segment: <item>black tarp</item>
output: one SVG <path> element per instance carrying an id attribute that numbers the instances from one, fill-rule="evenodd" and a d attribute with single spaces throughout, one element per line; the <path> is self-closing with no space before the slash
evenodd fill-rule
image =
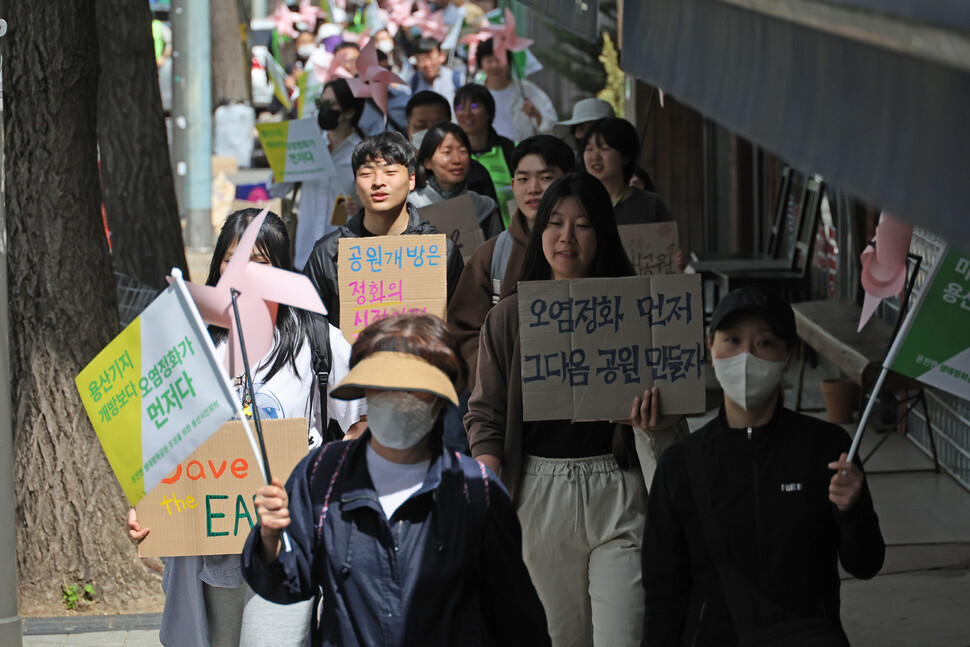
<path id="1" fill-rule="evenodd" d="M 596 42 L 599 37 L 598 24 L 599 0 L 518 0 L 520 4 L 528 7 L 565 29 L 591 42 Z"/>
<path id="2" fill-rule="evenodd" d="M 716 0 L 627 0 L 624 5 L 622 66 L 625 71 L 669 93 L 722 125 L 781 157 L 802 171 L 819 173 L 848 192 L 945 237 L 964 250 L 970 250 L 970 232 L 964 207 L 970 182 L 970 71 L 823 31 Z M 970 19 L 965 3 L 935 2 L 919 3 L 902 0 L 896 4 L 895 17 L 917 15 L 924 21 L 956 28 Z M 878 0 L 842 0 L 840 4 L 874 8 Z"/>

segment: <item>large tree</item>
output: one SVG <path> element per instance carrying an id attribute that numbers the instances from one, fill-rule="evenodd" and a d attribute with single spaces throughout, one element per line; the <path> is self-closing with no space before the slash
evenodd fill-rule
<path id="1" fill-rule="evenodd" d="M 128 0 L 96 0 L 99 50 L 102 73 L 98 85 L 98 143 L 100 147 L 103 199 L 111 236 L 113 266 L 116 271 L 137 279 L 150 286 L 161 289 L 167 285 L 164 278 L 174 266 L 188 274 L 160 95 L 151 28 L 151 15 L 148 3 Z"/>
<path id="2" fill-rule="evenodd" d="M 89 0 L 21 1 L 2 3 L 9 30 L 4 45 L 5 155 L 7 220 L 9 231 L 10 335 L 17 517 L 17 545 L 22 610 L 49 608 L 60 600 L 62 583 L 93 582 L 108 604 L 156 593 L 158 578 L 139 561 L 123 530 L 127 505 L 83 410 L 73 378 L 118 331 L 117 306 L 109 253 L 101 221 L 97 152 L 98 44 L 94 3 Z"/>

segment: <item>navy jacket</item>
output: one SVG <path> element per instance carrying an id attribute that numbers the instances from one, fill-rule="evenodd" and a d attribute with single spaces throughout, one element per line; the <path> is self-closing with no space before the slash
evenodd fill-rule
<path id="1" fill-rule="evenodd" d="M 322 610 L 314 616 L 310 639 L 313 645 L 371 646 L 420 645 L 550 645 L 544 611 L 521 557 L 521 531 L 511 499 L 497 478 L 476 460 L 447 452 L 435 455 L 422 487 L 386 519 L 367 469 L 366 446 L 371 434 L 365 433 L 359 440 L 331 444 L 315 450 L 296 467 L 285 485 L 290 499 L 291 524 L 288 531 L 292 548 L 269 566 L 259 557 L 259 524 L 251 532 L 243 552 L 243 573 L 252 589 L 268 600 L 284 604 L 322 596 Z"/>
<path id="2" fill-rule="evenodd" d="M 789 614 L 809 618 L 827 618 L 840 627 L 839 563 L 853 576 L 868 580 L 882 567 L 885 549 L 867 482 L 852 508 L 842 514 L 828 498 L 829 481 L 834 472 L 826 466 L 849 449 L 851 439 L 841 427 L 778 407 L 768 425 L 747 429 L 729 429 L 722 406 L 719 416 L 683 441 L 664 451 L 651 486 L 641 555 L 646 605 L 643 646 L 656 647 L 732 645 L 737 643 L 735 629 L 695 506 L 686 460 L 685 444 L 698 445 L 708 479 L 716 525 L 732 563 L 766 598 Z"/>

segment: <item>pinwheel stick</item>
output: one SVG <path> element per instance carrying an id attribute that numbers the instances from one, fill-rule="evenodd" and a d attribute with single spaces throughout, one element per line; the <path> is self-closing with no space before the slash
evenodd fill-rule
<path id="1" fill-rule="evenodd" d="M 246 389 L 252 399 L 251 411 L 264 467 L 264 477 L 268 485 L 271 481 L 271 475 L 258 409 L 256 404 L 251 372 L 246 349 L 239 312 L 237 296 L 242 293 L 234 288 L 230 288 L 231 299 L 243 364 Z M 282 537 L 285 551 L 290 552 L 291 548 L 287 533 L 283 530 Z"/>

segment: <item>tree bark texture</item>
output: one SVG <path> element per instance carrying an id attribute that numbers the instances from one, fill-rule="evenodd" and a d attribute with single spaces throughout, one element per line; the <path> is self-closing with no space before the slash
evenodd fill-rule
<path id="1" fill-rule="evenodd" d="M 109 225 L 114 270 L 158 289 L 166 287 L 165 277 L 173 267 L 179 267 L 187 277 L 187 267 L 155 61 L 150 9 L 147 3 L 127 0 L 98 0 L 95 4 L 101 68 L 102 72 L 98 84 L 98 142 L 100 147 L 103 199 Z"/>
<path id="2" fill-rule="evenodd" d="M 102 599 L 116 604 L 157 590 L 157 576 L 140 563 L 124 531 L 127 503 L 85 414 L 73 378 L 118 332 L 116 292 L 101 216 L 97 155 L 96 98 L 99 68 L 94 3 L 89 0 L 22 1 L 3 3 L 8 27 L 4 51 L 7 222 L 9 228 L 10 334 L 17 518 L 17 542 L 21 611 L 60 604 L 62 584 L 93 583 Z"/>
<path id="3" fill-rule="evenodd" d="M 239 0 L 209 0 L 210 20 L 211 76 L 212 104 L 213 108 L 226 99 L 236 102 L 251 102 L 250 59 L 242 40 L 241 24 L 245 26 L 240 11 Z"/>

